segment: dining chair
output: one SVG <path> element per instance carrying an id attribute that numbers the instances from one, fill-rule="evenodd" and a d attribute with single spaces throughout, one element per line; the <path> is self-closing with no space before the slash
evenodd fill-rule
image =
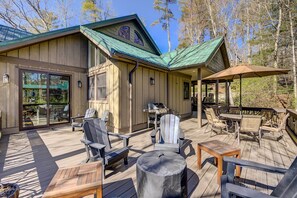
<path id="1" fill-rule="evenodd" d="M 246 134 L 252 136 L 254 140 L 258 141 L 260 147 L 261 143 L 261 127 L 262 117 L 257 115 L 243 115 L 241 121 L 240 120 L 240 125 L 241 126 L 237 127 L 237 131 L 238 145 L 240 142 L 240 136 Z"/>

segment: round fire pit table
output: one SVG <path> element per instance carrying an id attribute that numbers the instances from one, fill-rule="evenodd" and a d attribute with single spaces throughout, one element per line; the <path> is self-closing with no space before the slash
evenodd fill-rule
<path id="1" fill-rule="evenodd" d="M 187 166 L 185 161 L 183 157 L 175 153 L 168 151 L 151 151 L 140 156 L 138 160 L 136 165 L 137 177 L 137 193 L 139 198 L 143 198 L 168 197 L 172 198 L 175 197 L 187 197 Z"/>

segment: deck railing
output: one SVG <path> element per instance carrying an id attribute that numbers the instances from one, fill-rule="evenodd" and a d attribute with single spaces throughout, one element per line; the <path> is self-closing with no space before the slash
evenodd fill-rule
<path id="1" fill-rule="evenodd" d="M 2 113 L 0 109 L 0 140 L 2 136 Z"/>
<path id="2" fill-rule="evenodd" d="M 286 130 L 291 137 L 295 144 L 297 145 L 297 111 L 291 109 L 287 109 L 286 112 L 290 114 L 290 115 L 287 121 L 286 126 Z"/>

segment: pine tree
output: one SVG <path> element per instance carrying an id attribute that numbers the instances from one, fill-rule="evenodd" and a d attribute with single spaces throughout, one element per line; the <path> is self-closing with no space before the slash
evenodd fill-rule
<path id="1" fill-rule="evenodd" d="M 171 51 L 171 47 L 170 30 L 170 20 L 174 19 L 174 15 L 170 8 L 169 9 L 169 4 L 173 4 L 176 3 L 176 0 L 154 0 L 154 9 L 160 12 L 161 12 L 161 17 L 152 23 L 152 26 L 159 24 L 161 24 L 164 31 L 165 30 L 167 32 L 168 46 L 168 50 L 169 52 Z"/>

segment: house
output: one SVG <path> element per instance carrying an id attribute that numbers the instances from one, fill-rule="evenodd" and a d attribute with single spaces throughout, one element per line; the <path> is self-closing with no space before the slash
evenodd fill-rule
<path id="1" fill-rule="evenodd" d="M 92 107 L 98 110 L 100 116 L 105 109 L 110 111 L 109 127 L 116 132 L 134 131 L 147 127 L 147 118 L 143 110 L 149 102 L 161 102 L 178 112 L 183 118 L 191 115 L 190 87 L 192 82 L 198 83 L 198 93 L 201 100 L 201 78 L 222 70 L 230 66 L 223 36 L 198 45 L 173 51 L 169 53 L 162 54 L 137 15 L 130 15 L 107 20 L 28 36 L 12 40 L 0 42 L 0 111 L 2 111 L 2 126 L 5 133 L 9 132 L 70 122 L 69 117 L 84 113 L 87 108 Z M 201 121 L 201 105 L 198 104 L 198 117 Z"/>

